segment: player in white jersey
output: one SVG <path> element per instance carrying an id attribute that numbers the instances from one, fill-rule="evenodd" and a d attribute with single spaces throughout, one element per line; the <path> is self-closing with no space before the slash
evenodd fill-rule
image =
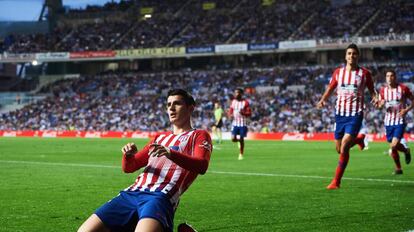
<path id="1" fill-rule="evenodd" d="M 386 73 L 386 81 L 387 85 L 381 88 L 380 93 L 380 106 L 385 106 L 386 112 L 384 120 L 386 131 L 387 140 L 390 144 L 391 154 L 395 164 L 395 169 L 394 174 L 398 175 L 403 173 L 398 152 L 399 151 L 404 152 L 406 164 L 411 163 L 411 158 L 410 149 L 408 149 L 400 142 L 403 137 L 406 124 L 405 119 L 406 113 L 414 108 L 414 97 L 409 88 L 402 84 L 397 82 L 396 74 L 394 70 L 388 70 Z M 407 106 L 408 101 L 412 102 Z"/>
<path id="2" fill-rule="evenodd" d="M 244 137 L 246 137 L 248 132 L 247 123 L 248 117 L 252 116 L 251 115 L 251 109 L 247 100 L 243 98 L 243 90 L 239 88 L 234 91 L 234 98 L 231 103 L 229 110 L 229 118 L 233 118 L 232 127 L 232 141 L 238 143 L 240 152 L 238 158 L 241 161 L 244 157 Z M 239 135 L 239 138 L 236 136 Z"/>
<path id="3" fill-rule="evenodd" d="M 336 101 L 335 124 L 335 135 L 336 149 L 339 154 L 339 163 L 336 170 L 335 177 L 327 187 L 327 189 L 339 189 L 342 177 L 349 161 L 349 150 L 353 145 L 363 143 L 363 140 L 356 138 L 357 134 L 360 129 L 363 117 L 364 101 L 364 92 L 366 87 L 369 91 L 372 101 L 376 107 L 378 103 L 377 97 L 370 71 L 358 65 L 359 50 L 356 44 L 351 44 L 346 48 L 345 55 L 346 65 L 335 70 L 328 87 L 317 104 L 317 108 L 320 109 L 325 106 L 327 100 L 336 89 L 337 97 Z"/>
<path id="4" fill-rule="evenodd" d="M 195 107 L 195 102 L 192 96 L 182 89 L 169 90 L 167 101 L 167 110 L 170 122 L 173 126 L 173 131 L 158 135 L 154 138 L 139 152 L 133 143 L 129 143 L 122 148 L 122 168 L 124 172 L 131 173 L 143 168 L 145 168 L 133 184 L 124 190 L 117 196 L 96 210 L 81 226 L 78 231 L 160 231 L 173 231 L 173 223 L 174 213 L 178 204 L 180 197 L 188 188 L 199 174 L 204 174 L 207 170 L 212 150 L 211 139 L 208 132 L 204 130 L 193 129 L 191 125 L 191 115 Z M 188 225 L 183 227 L 189 229 Z"/>

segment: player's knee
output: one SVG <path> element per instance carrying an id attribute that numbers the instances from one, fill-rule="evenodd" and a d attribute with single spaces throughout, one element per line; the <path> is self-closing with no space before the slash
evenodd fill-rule
<path id="1" fill-rule="evenodd" d="M 232 138 L 232 142 L 238 142 L 237 138 Z"/>
<path id="2" fill-rule="evenodd" d="M 80 232 L 85 232 L 98 231 L 102 231 L 104 232 L 109 231 L 98 216 L 95 214 L 93 214 L 81 225 L 77 231 Z"/>
<path id="3" fill-rule="evenodd" d="M 163 232 L 164 230 L 162 224 L 157 220 L 152 218 L 144 218 L 140 220 L 139 220 L 137 225 L 135 231 L 146 231 Z"/>

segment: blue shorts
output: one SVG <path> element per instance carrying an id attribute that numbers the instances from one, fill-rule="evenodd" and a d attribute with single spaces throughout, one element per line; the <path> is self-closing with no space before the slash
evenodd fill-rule
<path id="1" fill-rule="evenodd" d="M 158 192 L 133 192 L 121 191 L 119 195 L 106 203 L 96 210 L 95 213 L 111 231 L 134 231 L 139 220 L 145 218 L 152 218 L 158 220 L 163 226 L 165 231 L 173 231 L 173 222 L 174 212 L 173 207 L 168 198 L 164 193 Z"/>
<path id="2" fill-rule="evenodd" d="M 398 138 L 400 140 L 403 136 L 405 129 L 406 125 L 404 124 L 399 124 L 401 125 L 387 126 L 386 127 L 386 134 L 387 140 L 389 143 L 391 142 L 393 138 Z"/>
<path id="3" fill-rule="evenodd" d="M 233 126 L 232 128 L 232 132 L 231 132 L 233 136 L 240 135 L 240 137 L 245 137 L 247 136 L 247 132 L 248 130 L 247 126 L 240 126 L 242 127 L 237 126 Z"/>
<path id="4" fill-rule="evenodd" d="M 335 138 L 336 140 L 341 139 L 343 138 L 344 134 L 349 134 L 353 136 L 354 137 L 356 137 L 360 129 L 362 124 L 363 116 L 361 113 L 360 115 L 352 116 L 342 116 L 336 115 L 335 118 L 336 123 L 335 126 Z"/>

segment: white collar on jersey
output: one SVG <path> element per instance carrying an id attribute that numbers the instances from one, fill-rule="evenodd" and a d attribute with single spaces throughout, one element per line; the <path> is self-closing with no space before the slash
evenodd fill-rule
<path id="1" fill-rule="evenodd" d="M 188 130 L 180 133 L 179 134 L 175 134 L 172 132 L 173 135 L 180 136 L 185 133 L 188 133 L 194 130 L 197 130 L 194 128 L 192 128 Z"/>

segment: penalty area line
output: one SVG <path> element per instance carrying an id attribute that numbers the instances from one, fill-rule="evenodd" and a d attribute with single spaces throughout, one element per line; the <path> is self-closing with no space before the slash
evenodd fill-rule
<path id="1" fill-rule="evenodd" d="M 273 173 L 265 173 L 243 172 L 220 171 L 214 170 L 210 170 L 206 172 L 213 174 L 230 175 L 251 176 L 279 177 L 295 178 L 308 179 L 331 179 L 332 177 L 317 176 L 307 175 L 281 174 Z M 120 169 L 120 166 L 106 165 L 93 164 L 71 163 L 42 162 L 32 161 L 26 161 L 4 160 L 0 160 L 0 163 L 20 164 L 37 165 L 63 166 L 70 167 L 75 167 L 98 168 L 103 168 Z M 414 181 L 408 180 L 383 179 L 368 178 L 347 177 L 343 177 L 343 179 L 348 180 L 376 182 L 401 183 L 414 184 Z"/>

